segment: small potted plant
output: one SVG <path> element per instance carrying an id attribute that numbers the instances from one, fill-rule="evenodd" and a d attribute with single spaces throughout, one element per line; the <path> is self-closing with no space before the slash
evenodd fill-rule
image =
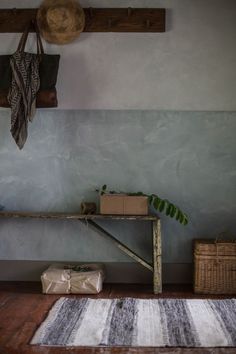
<path id="1" fill-rule="evenodd" d="M 146 194 L 142 192 L 132 193 L 127 193 L 121 191 L 117 192 L 113 190 L 107 192 L 107 185 L 105 184 L 101 188 L 96 190 L 100 195 L 100 210 L 101 214 L 127 214 L 146 215 L 148 212 L 148 205 L 154 208 L 158 212 L 164 212 L 168 216 L 177 220 L 180 224 L 184 225 L 188 225 L 188 217 L 185 213 L 180 210 L 180 208 L 173 203 L 165 199 L 160 198 L 157 194 Z"/>

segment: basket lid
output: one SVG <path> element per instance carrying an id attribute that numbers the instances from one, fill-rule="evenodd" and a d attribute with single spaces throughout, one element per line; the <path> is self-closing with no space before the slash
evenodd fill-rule
<path id="1" fill-rule="evenodd" d="M 194 241 L 194 253 L 197 255 L 215 255 L 236 256 L 236 240 L 223 240 L 207 239 L 209 240 L 203 239 L 197 239 L 195 240 Z"/>

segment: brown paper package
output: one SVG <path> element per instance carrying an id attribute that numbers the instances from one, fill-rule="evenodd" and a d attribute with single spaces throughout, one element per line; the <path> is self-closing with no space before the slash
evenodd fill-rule
<path id="1" fill-rule="evenodd" d="M 42 285 L 42 289 L 43 293 L 48 294 L 95 294 L 99 293 L 102 289 L 104 277 L 104 270 L 102 264 L 84 264 L 80 267 L 87 267 L 93 270 L 90 271 L 82 272 L 76 271 L 72 269 L 73 265 L 63 264 L 53 264 L 42 274 L 41 279 Z"/>

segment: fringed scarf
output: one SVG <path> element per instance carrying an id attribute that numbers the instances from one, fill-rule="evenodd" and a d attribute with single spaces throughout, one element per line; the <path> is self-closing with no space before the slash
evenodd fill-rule
<path id="1" fill-rule="evenodd" d="M 28 131 L 28 121 L 32 121 L 35 113 L 36 103 L 36 95 L 40 85 L 39 68 L 40 56 L 22 51 L 16 51 L 12 56 L 10 62 L 12 73 L 12 80 L 10 89 L 7 97 L 11 107 L 11 133 L 20 150 L 22 149 L 27 139 Z"/>

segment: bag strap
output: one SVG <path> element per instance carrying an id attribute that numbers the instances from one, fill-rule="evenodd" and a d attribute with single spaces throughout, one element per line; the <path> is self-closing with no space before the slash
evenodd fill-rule
<path id="1" fill-rule="evenodd" d="M 17 49 L 17 51 L 23 51 L 25 47 L 26 41 L 27 40 L 30 27 L 30 24 L 29 24 L 24 31 L 20 39 Z"/>
<path id="2" fill-rule="evenodd" d="M 36 20 L 32 20 L 32 23 L 35 29 L 37 40 L 37 47 L 38 45 L 37 49 L 40 54 L 44 54 L 44 50 L 40 34 L 39 29 L 37 23 L 37 21 Z"/>
<path id="3" fill-rule="evenodd" d="M 41 38 L 37 24 L 35 20 L 32 20 L 26 28 L 22 35 L 18 46 L 17 51 L 24 51 L 29 32 L 32 25 L 33 25 L 34 28 L 36 33 L 37 49 L 37 54 L 44 54 L 44 51 Z"/>

